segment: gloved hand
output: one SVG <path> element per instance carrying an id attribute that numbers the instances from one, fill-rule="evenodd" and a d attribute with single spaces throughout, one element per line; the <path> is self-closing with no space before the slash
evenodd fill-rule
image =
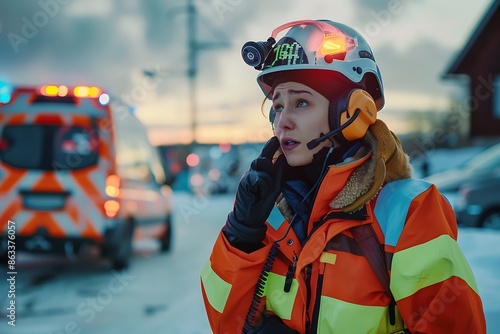
<path id="1" fill-rule="evenodd" d="M 261 247 L 266 231 L 266 227 L 265 223 L 281 191 L 281 187 L 283 167 L 287 159 L 281 154 L 273 165 L 272 159 L 279 147 L 279 141 L 277 137 L 272 137 L 265 145 L 259 157 L 252 162 L 249 170 L 244 173 L 237 188 L 233 209 L 229 214 L 225 225 L 223 231 L 231 244 L 243 251 L 250 252 Z"/>
<path id="2" fill-rule="evenodd" d="M 250 334 L 299 334 L 297 331 L 285 325 L 279 317 L 274 315 L 264 314 L 263 317 L 263 323 L 260 325 L 253 328 L 250 332 Z"/>

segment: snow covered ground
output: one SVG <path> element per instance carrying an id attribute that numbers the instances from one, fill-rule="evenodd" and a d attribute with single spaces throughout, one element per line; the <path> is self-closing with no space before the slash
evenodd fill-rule
<path id="1" fill-rule="evenodd" d="M 496 231 L 477 228 L 465 228 L 459 228 L 459 235 L 458 242 L 467 259 L 476 279 L 480 295 L 482 299 L 486 317 L 488 333 L 500 333 L 500 235 L 500 231 Z M 459 316 L 467 316 L 465 315 L 456 315 Z"/>
<path id="2" fill-rule="evenodd" d="M 19 254 L 16 287 L 16 327 L 7 326 L 6 308 L 8 304 L 5 267 L 0 267 L 0 318 L 0 333 L 44 334 L 81 333 L 107 334 L 112 333 L 128 334 L 133 333 L 207 334 L 211 332 L 206 318 L 200 290 L 199 275 L 208 258 L 214 241 L 232 205 L 233 195 L 225 195 L 197 198 L 186 192 L 176 192 L 175 198 L 174 237 L 174 251 L 169 254 L 158 254 L 158 244 L 148 241 L 135 243 L 135 256 L 130 267 L 123 275 L 109 270 L 108 264 L 94 258 L 89 258 L 73 261 L 58 257 L 38 256 Z M 500 333 L 500 231 L 460 227 L 458 241 L 475 275 L 486 314 L 488 333 Z M 471 157 L 448 153 L 435 155 L 435 164 L 441 168 L 452 162 L 456 164 Z"/>
<path id="3" fill-rule="evenodd" d="M 429 168 L 428 173 L 429 175 L 441 172 L 453 168 L 461 167 L 476 155 L 485 150 L 485 146 L 472 146 L 456 149 L 436 149 L 428 152 L 424 155 L 420 156 L 412 162 L 415 170 L 414 177 L 420 178 L 424 177 L 422 170 L 422 165 L 424 158 L 427 159 Z"/>
<path id="4" fill-rule="evenodd" d="M 72 262 L 59 258 L 22 255 L 19 259 L 16 303 L 17 307 L 16 327 L 7 326 L 5 317 L 6 297 L 5 285 L 0 285 L 0 304 L 1 308 L 0 333 L 47 334 L 76 333 L 119 334 L 138 333 L 204 334 L 210 332 L 201 297 L 199 275 L 208 257 L 214 240 L 232 204 L 232 195 L 227 195 L 197 199 L 186 193 L 178 193 L 176 197 L 175 238 L 175 248 L 171 254 L 161 255 L 157 253 L 157 245 L 152 242 L 140 242 L 135 245 L 135 257 L 130 269 L 123 274 L 110 271 L 106 264 L 91 259 Z M 471 228 L 459 228 L 459 242 L 474 272 L 485 308 L 489 333 L 500 333 L 500 243 L 500 232 Z M 0 273 L 0 279 L 5 283 L 5 273 Z"/>

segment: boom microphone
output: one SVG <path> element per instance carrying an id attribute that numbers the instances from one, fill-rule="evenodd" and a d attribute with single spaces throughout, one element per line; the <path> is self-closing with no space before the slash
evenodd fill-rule
<path id="1" fill-rule="evenodd" d="M 311 141 L 307 143 L 307 147 L 311 150 L 315 148 L 320 144 L 326 140 L 334 136 L 349 126 L 357 118 L 361 111 L 358 107 L 353 116 L 345 123 L 338 128 L 329 132 L 328 133 L 323 135 L 323 134 L 318 138 Z"/>

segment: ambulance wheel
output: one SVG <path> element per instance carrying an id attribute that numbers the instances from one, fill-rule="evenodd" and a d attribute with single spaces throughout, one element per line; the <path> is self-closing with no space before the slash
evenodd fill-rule
<path id="1" fill-rule="evenodd" d="M 128 268 L 131 259 L 133 254 L 133 245 L 134 225 L 133 221 L 128 221 L 124 233 L 123 238 L 120 238 L 121 241 L 116 246 L 110 257 L 112 268 L 119 271 Z"/>
<path id="2" fill-rule="evenodd" d="M 170 251 L 171 249 L 172 226 L 171 221 L 171 215 L 169 214 L 165 220 L 165 224 L 164 222 L 166 228 L 164 233 L 163 234 L 159 239 L 160 243 L 160 252 L 162 253 L 166 253 Z"/>

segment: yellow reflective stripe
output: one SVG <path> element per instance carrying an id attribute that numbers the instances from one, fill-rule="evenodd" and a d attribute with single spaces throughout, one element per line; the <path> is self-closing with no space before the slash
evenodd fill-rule
<path id="1" fill-rule="evenodd" d="M 334 265 L 335 264 L 337 255 L 335 254 L 330 253 L 326 252 L 323 252 L 320 258 L 320 262 L 327 263 Z"/>
<path id="2" fill-rule="evenodd" d="M 224 309 L 226 303 L 231 289 L 231 284 L 226 282 L 215 273 L 211 267 L 210 261 L 207 262 L 202 271 L 201 276 L 202 283 L 208 300 L 211 306 L 216 310 L 221 313 Z"/>
<path id="3" fill-rule="evenodd" d="M 286 320 L 290 320 L 298 289 L 298 283 L 294 278 L 291 287 L 288 293 L 284 291 L 285 280 L 285 276 L 280 275 L 273 273 L 269 273 L 265 289 L 266 301 L 266 309 L 272 311 L 281 318 Z"/>
<path id="4" fill-rule="evenodd" d="M 321 301 L 318 322 L 318 334 L 335 333 L 391 333 L 404 328 L 404 324 L 398 312 L 396 312 L 396 324 L 391 326 L 388 319 L 388 308 L 383 306 L 369 306 L 350 303 L 326 296 L 321 296 Z"/>
<path id="5" fill-rule="evenodd" d="M 461 277 L 475 292 L 479 294 L 475 279 L 466 259 L 455 240 L 448 235 L 442 235 L 423 244 L 412 247 L 395 253 L 393 257 L 391 272 L 391 289 L 396 300 L 399 300 L 409 296 L 421 289 L 443 281 L 453 276 Z"/>

